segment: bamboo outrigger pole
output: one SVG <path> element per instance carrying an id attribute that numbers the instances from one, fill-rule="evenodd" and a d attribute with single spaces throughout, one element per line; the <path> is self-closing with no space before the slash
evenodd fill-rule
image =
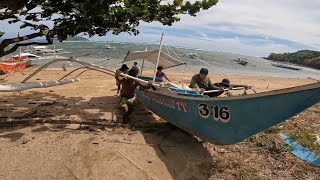
<path id="1" fill-rule="evenodd" d="M 154 71 L 153 81 L 155 82 L 156 74 L 159 62 L 161 51 L 163 41 L 163 37 L 164 33 L 163 32 L 161 37 L 159 50 L 157 59 Z"/>

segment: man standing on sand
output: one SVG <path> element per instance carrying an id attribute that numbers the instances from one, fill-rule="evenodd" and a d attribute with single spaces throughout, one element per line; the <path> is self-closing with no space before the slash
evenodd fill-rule
<path id="1" fill-rule="evenodd" d="M 138 63 L 136 62 L 134 62 L 134 64 L 131 69 L 134 69 L 137 73 L 136 77 L 140 76 L 141 70 L 140 72 L 140 67 L 138 67 Z"/>
<path id="2" fill-rule="evenodd" d="M 137 100 L 134 94 L 134 92 L 138 85 L 139 86 L 141 87 L 138 89 L 143 90 L 148 89 L 152 87 L 152 83 L 151 81 L 146 85 L 144 85 L 140 83 L 139 82 L 129 78 L 126 78 L 120 75 L 117 76 L 119 77 L 117 77 L 122 86 L 121 94 L 120 97 L 121 97 L 120 102 L 120 107 L 124 107 L 123 123 L 128 123 L 129 121 L 129 116 L 132 112 L 133 108 L 137 103 Z M 128 73 L 129 76 L 136 77 L 137 75 L 137 71 L 134 69 L 130 69 Z"/>
<path id="3" fill-rule="evenodd" d="M 205 94 L 211 97 L 216 97 L 220 95 L 224 92 L 223 89 L 223 87 L 215 86 L 217 85 L 212 84 L 210 79 L 208 76 L 208 69 L 204 68 L 202 68 L 199 73 L 193 76 L 191 82 L 189 86 L 190 88 L 199 89 L 201 90 L 198 92 L 201 92 L 209 90 L 219 90 L 221 91 L 209 93 Z"/>
<path id="4" fill-rule="evenodd" d="M 119 93 L 121 88 L 121 84 L 118 78 L 118 75 L 121 73 L 127 74 L 129 69 L 126 64 L 123 64 L 120 69 L 117 69 L 115 73 L 115 76 L 117 88 L 117 94 Z"/>

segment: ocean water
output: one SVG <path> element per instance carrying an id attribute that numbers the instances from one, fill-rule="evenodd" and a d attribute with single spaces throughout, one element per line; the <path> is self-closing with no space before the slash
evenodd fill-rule
<path id="1" fill-rule="evenodd" d="M 241 75 L 267 76 L 278 77 L 301 78 L 305 79 L 307 78 L 320 79 L 320 71 L 308 68 L 304 68 L 298 71 L 275 67 L 271 65 L 272 62 L 259 57 L 255 57 L 219 52 L 191 49 L 187 49 L 175 47 L 162 46 L 162 51 L 168 53 L 172 56 L 180 59 L 186 63 L 186 66 L 184 65 L 164 70 L 169 73 L 172 72 L 199 73 L 200 68 L 204 67 L 208 68 L 210 74 Z M 98 64 L 99 65 L 113 69 L 120 68 L 123 60 L 129 51 L 142 51 L 148 48 L 148 50 L 155 50 L 159 48 L 159 45 L 141 44 L 135 44 L 111 42 L 63 42 L 55 44 L 56 49 L 62 48 L 69 53 L 58 55 L 65 57 L 74 57 L 80 60 Z M 238 58 L 245 58 L 248 63 L 246 66 L 241 65 L 233 60 Z M 198 59 L 189 58 L 187 53 L 197 53 Z M 150 63 L 145 63 L 145 68 L 149 70 L 153 70 L 153 65 Z M 35 63 L 40 66 L 49 61 L 50 60 L 40 60 Z M 133 63 L 127 62 L 127 66 L 131 67 Z M 75 64 L 72 64 L 72 67 L 79 67 Z M 111 49 L 106 49 L 107 45 L 111 47 Z M 138 62 L 141 67 L 142 60 Z M 68 63 L 66 67 L 71 67 Z M 61 66 L 59 63 L 56 67 Z"/>

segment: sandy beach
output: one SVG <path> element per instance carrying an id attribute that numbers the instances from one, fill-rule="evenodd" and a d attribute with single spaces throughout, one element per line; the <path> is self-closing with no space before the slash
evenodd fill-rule
<path id="1" fill-rule="evenodd" d="M 120 123 L 122 118 L 121 111 L 117 108 L 118 102 L 114 77 L 96 71 L 88 71 L 80 76 L 81 81 L 73 84 L 43 89 L 34 89 L 16 93 L 1 93 L 0 108 L 0 179 L 320 179 L 320 169 L 306 163 L 281 148 L 272 146 L 274 133 L 260 133 L 252 139 L 231 146 L 218 146 L 203 141 L 171 125 L 140 105 L 136 108 L 131 117 L 132 121 L 127 126 Z M 317 81 L 310 79 L 303 79 L 249 76 L 236 76 L 214 75 L 210 77 L 212 81 L 218 82 L 225 78 L 229 78 L 233 84 L 244 84 L 254 86 L 257 92 L 261 92 L 313 83 Z M 320 105 L 317 104 L 289 121 L 284 123 L 281 132 L 291 135 L 298 132 L 307 131 L 320 134 Z M 31 81 L 43 81 L 56 80 L 70 72 L 58 68 L 47 69 L 34 77 Z M 22 72 L 18 72 L 6 78 L 7 82 L 19 82 L 35 70 L 27 69 Z M 193 74 L 173 73 L 168 73 L 169 78 L 176 82 L 180 80 L 187 84 Z M 145 74 L 152 74 L 151 70 Z M 231 93 L 242 93 L 244 91 Z"/>

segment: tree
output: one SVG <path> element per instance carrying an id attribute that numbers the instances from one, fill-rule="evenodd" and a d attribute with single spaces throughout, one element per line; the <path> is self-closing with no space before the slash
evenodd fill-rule
<path id="1" fill-rule="evenodd" d="M 25 36 L 2 40 L 0 47 L 0 57 L 12 53 L 20 46 L 25 46 L 35 44 L 52 44 L 55 36 L 61 41 L 65 40 L 69 36 L 74 36 L 80 33 L 83 33 L 91 37 L 95 35 L 105 36 L 109 31 L 116 35 L 123 32 L 128 32 L 129 34 L 138 35 L 139 31 L 136 29 L 141 21 L 148 22 L 158 21 L 164 25 L 170 26 L 175 22 L 180 21 L 179 14 L 188 14 L 194 17 L 201 10 L 205 10 L 217 4 L 218 0 L 203 0 L 192 3 L 181 0 L 174 0 L 170 3 L 166 1 L 156 0 L 0 0 L 0 20 L 7 20 L 9 24 L 18 23 L 22 23 L 21 28 L 31 28 L 36 32 Z M 44 43 L 36 42 L 20 43 L 23 41 L 32 39 L 40 36 L 45 36 L 47 41 Z M 51 28 L 44 24 L 47 21 L 52 21 L 54 25 Z M 12 48 L 8 49 L 8 45 L 16 43 Z M 1 37 L 6 32 L 0 32 Z"/>

